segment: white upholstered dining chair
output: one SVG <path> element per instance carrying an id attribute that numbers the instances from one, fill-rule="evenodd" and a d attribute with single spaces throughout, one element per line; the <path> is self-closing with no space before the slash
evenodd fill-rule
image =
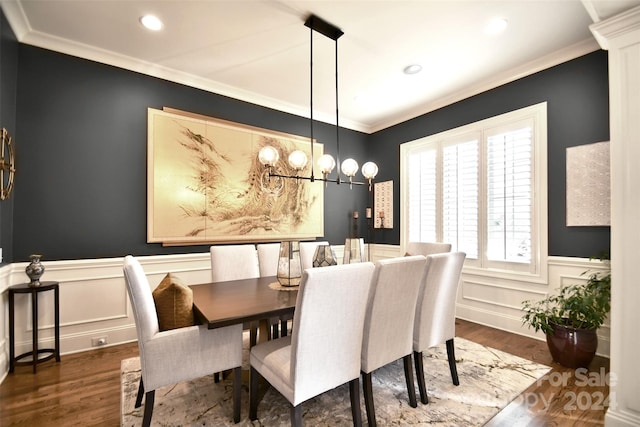
<path id="1" fill-rule="evenodd" d="M 127 289 L 133 310 L 138 340 L 141 368 L 141 377 L 135 407 L 140 408 L 144 394 L 145 405 L 142 426 L 149 426 L 152 418 L 155 390 L 161 387 L 227 370 L 233 369 L 233 418 L 235 423 L 240 421 L 241 372 L 242 356 L 242 325 L 236 325 L 210 330 L 204 325 L 189 326 L 160 332 L 158 318 L 152 293 L 146 276 L 139 262 L 130 255 L 124 258 L 123 270 Z"/>
<path id="2" fill-rule="evenodd" d="M 405 376 L 410 406 L 417 407 L 413 376 L 412 357 L 413 332 L 416 302 L 425 272 L 426 258 L 420 255 L 383 259 L 376 262 L 370 293 L 368 299 L 362 347 L 361 366 L 365 405 L 369 427 L 376 427 L 375 409 L 373 395 L 372 374 L 375 370 L 399 359 L 403 359 Z"/>
<path id="3" fill-rule="evenodd" d="M 260 277 L 277 276 L 277 269 L 280 251 L 280 243 L 261 243 L 256 245 L 259 267 L 259 273 Z"/>
<path id="4" fill-rule="evenodd" d="M 302 404 L 310 399 L 345 383 L 349 383 L 353 424 L 358 426 L 362 425 L 359 392 L 360 357 L 366 306 L 374 268 L 374 264 L 363 263 L 308 269 L 304 271 L 298 293 L 291 335 L 254 346 L 250 354 L 251 373 L 250 396 L 250 420 L 257 420 L 258 398 L 258 380 L 262 376 L 291 403 L 291 426 L 302 426 Z M 318 327 L 329 322 L 332 327 Z"/>
<path id="5" fill-rule="evenodd" d="M 260 277 L 276 276 L 280 251 L 280 243 L 261 243 L 256 245 L 259 264 L 259 271 Z M 288 332 L 288 321 L 292 319 L 291 315 L 287 315 L 276 318 L 270 319 L 271 327 L 271 334 L 274 339 L 281 335 L 286 336 Z"/>
<path id="6" fill-rule="evenodd" d="M 260 277 L 259 261 L 256 246 L 253 244 L 239 244 L 235 245 L 214 245 L 210 247 L 211 269 L 212 282 L 216 282 L 247 279 Z M 244 325 L 244 329 L 250 329 L 250 345 L 254 345 L 257 341 L 258 325 L 254 323 Z M 216 372 L 216 383 L 218 379 L 218 375 Z"/>
<path id="7" fill-rule="evenodd" d="M 237 245 L 215 245 L 210 247 L 211 268 L 212 282 L 236 280 L 260 277 L 260 273 L 258 255 L 255 245 L 251 244 L 241 244 Z"/>
<path id="8" fill-rule="evenodd" d="M 428 400 L 425 382 L 423 363 L 423 351 L 440 344 L 446 343 L 448 361 L 453 384 L 459 385 L 454 348 L 456 297 L 459 285 L 461 273 L 466 255 L 464 252 L 450 252 L 427 256 L 426 272 L 424 282 L 421 288 L 416 307 L 413 342 L 414 358 L 421 402 L 427 404 Z"/>
<path id="9" fill-rule="evenodd" d="M 452 246 L 450 243 L 432 242 L 409 242 L 407 245 L 407 253 L 411 255 L 421 255 L 426 256 L 438 253 L 450 252 Z"/>

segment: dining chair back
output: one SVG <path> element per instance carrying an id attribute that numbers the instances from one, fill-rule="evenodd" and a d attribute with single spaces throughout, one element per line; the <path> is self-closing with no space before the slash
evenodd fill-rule
<path id="1" fill-rule="evenodd" d="M 313 268 L 313 259 L 316 249 L 320 245 L 329 245 L 328 241 L 307 241 L 305 242 L 300 242 L 300 254 L 302 266 L 302 269 Z"/>
<path id="2" fill-rule="evenodd" d="M 423 362 L 423 351 L 440 344 L 446 343 L 449 366 L 453 384 L 459 385 L 454 348 L 456 299 L 461 273 L 466 255 L 464 252 L 450 252 L 427 256 L 426 273 L 417 302 L 414 328 L 413 345 L 415 364 L 421 401 L 426 404 L 428 400 L 425 384 Z"/>
<path id="3" fill-rule="evenodd" d="M 450 243 L 432 242 L 409 242 L 407 245 L 407 253 L 411 255 L 421 255 L 426 256 L 438 253 L 450 252 L 452 246 Z"/>
<path id="4" fill-rule="evenodd" d="M 129 254 L 124 260 L 123 270 L 127 290 L 132 307 L 136 326 L 141 368 L 141 375 L 135 407 L 140 408 L 144 394 L 145 406 L 142 426 L 149 426 L 152 418 L 155 390 L 161 387 L 231 369 L 234 373 L 233 386 L 233 416 L 235 424 L 240 421 L 241 366 L 242 362 L 242 325 L 236 325 L 210 330 L 203 325 L 160 331 L 158 318 L 153 297 L 148 280 L 139 262 Z"/>
<path id="5" fill-rule="evenodd" d="M 278 262 L 280 254 L 280 243 L 263 243 L 256 245 L 259 264 L 259 271 L 260 277 L 277 276 Z M 291 315 L 282 315 L 278 317 L 270 319 L 271 329 L 271 337 L 276 338 L 279 336 L 286 336 L 288 333 L 288 324 L 292 317 Z"/>
<path id="6" fill-rule="evenodd" d="M 259 264 L 259 271 L 260 277 L 276 276 L 280 251 L 280 243 L 262 243 L 256 245 Z"/>
<path id="7" fill-rule="evenodd" d="M 413 330 L 416 302 L 425 271 L 426 259 L 422 254 L 381 260 L 376 262 L 372 283 L 368 300 L 362 347 L 361 368 L 363 379 L 364 398 L 369 426 L 376 426 L 372 384 L 372 373 L 377 369 L 401 358 L 403 359 L 409 402 L 412 407 L 417 407 L 413 377 L 412 356 Z"/>
<path id="8" fill-rule="evenodd" d="M 299 287 L 291 335 L 254 346 L 251 351 L 250 420 L 257 420 L 258 394 L 258 381 L 261 376 L 291 403 L 291 425 L 302 426 L 302 403 L 329 390 L 346 383 L 350 384 L 351 406 L 354 425 L 360 426 L 362 422 L 359 393 L 360 358 L 366 306 L 375 265 L 368 263 L 340 265 L 305 270 Z M 331 327 L 318 327 L 330 321 Z"/>
<path id="9" fill-rule="evenodd" d="M 214 282 L 254 278 L 260 277 L 260 273 L 258 255 L 255 245 L 251 244 L 241 244 L 237 245 L 215 245 L 210 247 L 211 268 L 212 280 Z"/>

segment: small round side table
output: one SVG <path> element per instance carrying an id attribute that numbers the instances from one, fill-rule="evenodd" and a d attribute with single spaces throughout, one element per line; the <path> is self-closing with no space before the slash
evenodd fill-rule
<path id="1" fill-rule="evenodd" d="M 25 365 L 32 364 L 33 368 L 33 373 L 36 373 L 36 368 L 37 364 L 51 359 L 55 357 L 56 362 L 60 362 L 59 313 L 59 283 L 52 281 L 42 281 L 39 286 L 31 286 L 27 283 L 12 286 L 8 287 L 9 307 L 10 357 L 10 364 L 9 373 L 13 372 L 16 365 Z M 16 293 L 27 294 L 31 294 L 32 314 L 32 351 L 15 356 L 15 344 L 14 297 Z M 38 293 L 54 290 L 54 320 L 55 346 L 52 350 L 48 348 L 44 349 L 38 349 Z M 22 361 L 20 360 L 29 356 L 32 360 Z M 40 354 L 46 354 L 46 357 L 39 357 Z"/>

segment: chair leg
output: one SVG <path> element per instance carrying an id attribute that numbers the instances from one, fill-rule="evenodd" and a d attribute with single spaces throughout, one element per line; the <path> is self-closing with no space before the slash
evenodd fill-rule
<path id="1" fill-rule="evenodd" d="M 409 403 L 412 408 L 416 408 L 417 404 L 415 390 L 413 375 L 412 358 L 411 353 L 403 357 L 404 370 L 407 388 L 409 399 Z"/>
<path id="2" fill-rule="evenodd" d="M 428 397 L 425 382 L 423 363 L 423 352 L 414 352 L 414 362 L 415 366 L 418 385 L 421 401 L 424 404 L 428 404 Z"/>
<path id="3" fill-rule="evenodd" d="M 143 418 L 142 427 L 149 427 L 151 423 L 153 408 L 154 404 L 155 390 L 146 392 L 145 397 L 145 406 Z"/>
<path id="4" fill-rule="evenodd" d="M 242 383 L 241 381 L 242 371 L 240 366 L 233 368 L 233 415 L 234 423 L 240 422 L 241 410 L 241 389 Z"/>
<path id="5" fill-rule="evenodd" d="M 373 398 L 372 385 L 372 380 L 371 373 L 366 373 L 362 372 L 363 384 L 363 390 L 364 394 L 365 406 L 367 416 L 368 426 L 371 427 L 376 427 L 377 425 L 375 415 L 375 410 Z"/>
<path id="6" fill-rule="evenodd" d="M 350 395 L 352 415 L 353 423 L 354 427 L 362 427 L 362 417 L 360 404 L 359 385 L 359 377 L 349 382 Z"/>
<path id="7" fill-rule="evenodd" d="M 250 385 L 249 408 L 249 419 L 253 421 L 257 419 L 258 394 L 258 390 L 259 374 L 255 368 L 251 367 L 250 370 Z"/>
<path id="8" fill-rule="evenodd" d="M 459 385 L 459 382 L 455 357 L 454 340 L 453 338 L 446 341 L 447 355 L 453 384 L 457 386 Z"/>
<path id="9" fill-rule="evenodd" d="M 252 322 L 250 326 L 250 347 L 252 347 L 256 345 L 257 341 L 257 333 L 258 327 L 257 322 Z"/>
<path id="10" fill-rule="evenodd" d="M 301 427 L 303 426 L 302 419 L 302 404 L 300 404 L 296 406 L 291 405 L 291 426 L 294 427 Z"/>
<path id="11" fill-rule="evenodd" d="M 144 395 L 144 388 L 142 376 L 140 379 L 139 386 L 136 398 L 135 404 L 135 408 L 139 408 L 141 406 L 143 397 Z"/>

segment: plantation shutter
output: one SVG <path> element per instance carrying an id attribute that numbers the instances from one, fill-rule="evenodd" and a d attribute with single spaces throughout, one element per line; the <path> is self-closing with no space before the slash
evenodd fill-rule
<path id="1" fill-rule="evenodd" d="M 409 192 L 409 241 L 420 241 L 433 242 L 437 241 L 436 226 L 436 178 L 437 174 L 436 163 L 436 157 L 437 151 L 435 148 L 418 152 L 411 155 L 409 159 L 409 181 L 410 185 Z"/>
<path id="2" fill-rule="evenodd" d="M 443 148 L 442 182 L 442 190 L 443 242 L 452 243 L 452 251 L 464 251 L 469 259 L 478 259 L 478 196 L 479 192 L 478 183 L 478 167 L 479 157 L 478 148 L 479 144 L 476 139 L 471 141 L 448 145 Z"/>
<path id="3" fill-rule="evenodd" d="M 530 126 L 489 135 L 487 139 L 487 260 L 492 261 L 501 261 L 529 263 L 531 259 L 532 207 L 532 130 Z"/>

